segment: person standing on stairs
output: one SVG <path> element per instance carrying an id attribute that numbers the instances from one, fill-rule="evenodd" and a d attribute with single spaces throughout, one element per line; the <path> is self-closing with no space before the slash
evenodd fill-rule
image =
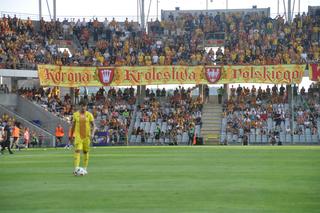
<path id="1" fill-rule="evenodd" d="M 222 98 L 224 95 L 224 89 L 222 86 L 217 90 L 218 96 L 218 103 L 221 104 L 222 104 Z"/>

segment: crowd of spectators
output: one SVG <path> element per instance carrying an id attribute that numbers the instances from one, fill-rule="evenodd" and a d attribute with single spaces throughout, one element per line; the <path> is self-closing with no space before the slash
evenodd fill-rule
<path id="1" fill-rule="evenodd" d="M 141 143 L 157 143 L 161 144 L 169 141 L 175 144 L 183 142 L 182 137 L 185 132 L 188 136 L 187 142 L 191 144 L 195 132 L 199 137 L 202 123 L 202 113 L 203 101 L 201 97 L 193 98 L 191 94 L 192 89 L 176 88 L 171 95 L 164 89 L 146 90 L 146 96 L 141 104 L 137 105 L 136 117 L 132 121 L 136 102 L 135 92 L 133 88 L 118 89 L 110 88 L 107 92 L 102 86 L 97 93 L 90 96 L 86 95 L 82 98 L 89 100 L 89 109 L 93 114 L 97 123 L 98 131 L 108 132 L 108 140 L 114 143 L 123 142 L 128 135 L 131 122 L 134 121 L 132 134 L 136 139 L 139 135 Z M 236 88 L 232 86 L 230 90 L 229 98 L 225 100 L 223 105 L 222 136 L 223 142 L 240 141 L 262 142 L 264 137 L 270 142 L 280 138 L 280 134 L 292 135 L 320 135 L 320 102 L 319 85 L 313 84 L 306 90 L 303 86 L 299 92 L 296 86 L 292 87 L 294 100 L 293 111 L 287 99 L 289 95 L 286 87 L 282 85 L 267 86 L 266 89 L 242 87 L 240 85 Z M 70 122 L 75 108 L 72 104 L 71 97 L 67 93 L 60 101 L 58 88 L 48 89 L 38 88 L 40 89 L 20 89 L 19 94 L 43 106 L 49 111 Z M 258 135 L 253 139 L 249 139 L 253 135 Z"/>
<path id="2" fill-rule="evenodd" d="M 199 96 L 195 98 L 191 96 L 191 88 L 186 90 L 184 87 L 179 87 L 174 90 L 173 94 L 167 94 L 165 89 L 160 90 L 159 88 L 155 91 L 147 89 L 143 103 L 138 106 L 137 115 L 132 134 L 131 142 L 144 143 L 149 143 L 162 144 L 166 143 L 176 145 L 180 143 L 191 144 L 196 133 L 200 138 L 200 130 L 202 123 L 202 114 L 203 102 L 201 97 Z"/>
<path id="3" fill-rule="evenodd" d="M 229 98 L 224 105 L 224 113 L 222 123 L 222 133 L 221 142 L 225 143 L 232 142 L 241 142 L 245 143 L 252 142 L 267 142 L 274 143 L 277 141 L 286 142 L 292 142 L 292 135 L 302 135 L 299 140 L 302 142 L 306 141 L 310 142 L 314 140 L 318 141 L 320 134 L 318 130 L 320 124 L 319 121 L 319 88 L 315 86 L 310 86 L 308 94 L 304 93 L 306 88 L 302 87 L 298 97 L 298 88 L 293 86 L 294 101 L 295 105 L 293 111 L 288 103 L 288 97 L 287 90 L 283 85 L 279 89 L 276 84 L 272 88 L 268 87 L 264 90 L 260 88 L 256 89 L 254 86 L 250 89 L 239 85 L 237 88 L 231 88 L 231 93 Z M 308 103 L 302 101 L 301 97 L 307 97 Z M 310 140 L 305 137 L 310 136 Z M 311 138 L 313 134 L 315 137 Z M 292 118 L 294 119 L 292 123 Z"/>
<path id="4" fill-rule="evenodd" d="M 136 23 L 127 19 L 123 22 L 119 22 L 114 19 L 100 22 L 96 19 L 88 21 L 84 19 L 59 20 L 46 22 L 42 19 L 37 23 L 29 19 L 25 20 L 16 17 L 4 16 L 0 19 L 0 68 L 23 69 L 36 69 L 36 64 L 48 64 L 80 66 L 124 66 L 175 65 L 252 64 L 256 65 L 277 64 L 299 64 L 309 62 L 319 62 L 320 17 L 304 14 L 297 14 L 291 23 L 287 22 L 280 15 L 274 18 L 268 17 L 262 13 L 254 13 L 244 14 L 240 12 L 234 13 L 219 13 L 214 16 L 202 13 L 194 15 L 187 13 L 182 13 L 176 17 L 171 16 L 167 19 L 150 21 L 147 33 Z M 232 88 L 230 97 L 224 106 L 225 113 L 224 118 L 226 134 L 231 133 L 245 139 L 247 133 L 252 133 L 253 128 L 256 134 L 267 135 L 288 131 L 291 115 L 289 108 L 287 91 L 283 86 L 264 89 Z M 141 124 L 147 122 L 157 125 L 153 128 L 158 132 L 159 138 L 175 138 L 185 132 L 192 132 L 197 125 L 201 125 L 201 114 L 202 102 L 201 98 L 193 99 L 188 91 L 180 88 L 175 91 L 173 95 L 168 96 L 164 90 L 154 92 L 146 91 L 147 96 L 137 110 Z M 127 133 L 132 117 L 135 101 L 134 90 L 128 88 L 124 90 L 111 88 L 107 93 L 102 87 L 97 93 L 87 98 L 90 104 L 90 108 L 99 122 L 99 129 L 111 132 L 115 141 Z M 59 89 L 55 88 L 46 90 L 40 89 L 19 89 L 19 93 L 43 106 L 49 111 L 69 121 L 74 110 L 70 95 L 60 98 Z M 299 125 L 290 132 L 294 134 L 302 129 L 302 124 L 308 126 L 312 133 L 317 132 L 319 128 L 315 118 L 319 110 L 319 105 L 316 98 L 306 99 L 311 94 L 318 97 L 317 92 L 313 93 L 308 92 L 308 96 L 304 96 L 304 90 L 299 93 L 305 98 L 302 106 L 296 106 L 295 122 Z M 224 52 L 221 47 L 215 52 L 211 49 L 206 52 L 203 45 L 207 34 L 224 33 Z M 68 39 L 80 44 L 71 55 L 68 51 L 59 52 L 57 43 L 58 39 Z M 133 131 L 134 135 L 140 135 L 145 142 L 149 138 L 155 139 L 155 133 L 149 129 L 148 134 L 144 129 L 137 126 Z M 158 131 L 158 125 L 165 123 L 165 131 Z M 6 88 L 1 86 L 0 91 L 7 92 Z M 163 98 L 168 101 L 162 103 Z"/>
<path id="5" fill-rule="evenodd" d="M 90 95 L 86 94 L 81 98 L 88 102 L 88 110 L 91 111 L 95 119 L 97 131 L 108 132 L 108 138 L 110 142 L 117 143 L 124 140 L 126 138 L 132 117 L 132 113 L 136 102 L 135 92 L 133 87 L 123 89 L 109 88 L 107 92 L 102 86 L 97 92 Z M 61 97 L 58 87 L 46 88 L 41 87 L 37 89 L 33 88 L 21 88 L 17 91 L 20 95 L 41 106 L 48 111 L 70 123 L 71 123 L 73 114 L 77 108 L 76 105 L 80 97 L 75 96 L 75 100 L 73 101 L 68 93 Z"/>
<path id="6" fill-rule="evenodd" d="M 69 94 L 64 95 L 61 99 L 60 96 L 60 91 L 58 87 L 48 88 L 41 87 L 37 88 L 22 88 L 18 89 L 17 93 L 23 97 L 24 97 L 43 107 L 45 109 L 57 116 L 62 118 L 69 122 L 71 121 L 71 118 L 74 111 L 74 107 L 72 103 L 71 98 Z"/>
<path id="7" fill-rule="evenodd" d="M 201 13 L 197 15 L 182 13 L 176 17 L 171 16 L 167 19 L 151 21 L 147 33 L 136 23 L 127 19 L 123 22 L 117 22 L 114 18 L 110 21 L 106 18 L 102 23 L 95 19 L 88 21 L 84 19 L 59 20 L 47 22 L 42 19 L 38 24 L 39 26 L 29 19 L 23 20 L 16 17 L 4 16 L 0 19 L 0 63 L 2 67 L 18 69 L 23 68 L 35 69 L 38 63 L 65 65 L 102 66 L 113 65 L 117 66 L 128 65 L 132 66 L 157 65 L 198 65 L 225 64 L 299 64 L 308 61 L 318 62 L 320 51 L 319 45 L 320 31 L 320 17 L 304 14 L 297 14 L 291 23 L 287 22 L 280 16 L 273 18 L 269 17 L 262 13 L 254 13 L 246 14 L 238 12 L 232 13 L 219 13 L 215 16 Z M 224 33 L 224 52 L 220 47 L 215 53 L 211 48 L 207 53 L 203 46 L 206 35 L 212 33 Z M 68 51 L 58 52 L 57 39 L 78 39 L 81 46 L 70 55 Z"/>
<path id="8" fill-rule="evenodd" d="M 34 23 L 31 19 L 23 20 L 14 16 L 15 17 L 6 16 L 4 15 L 0 20 L 0 68 L 19 69 L 36 69 L 36 64 L 43 63 L 54 64 L 53 56 L 58 54 L 57 48 L 54 44 L 54 38 L 48 38 L 42 35 L 41 31 L 35 29 Z"/>
<path id="9" fill-rule="evenodd" d="M 170 141 L 176 144 L 183 142 L 186 143 L 191 143 L 195 134 L 200 137 L 200 130 L 202 123 L 201 117 L 202 113 L 203 101 L 200 96 L 196 98 L 191 96 L 192 88 L 185 89 L 184 87 L 178 87 L 170 94 L 164 88 L 155 90 L 146 89 L 146 96 L 141 104 L 137 105 L 137 112 L 132 132 L 132 135 L 140 135 L 142 138 L 141 143 L 147 142 L 148 138 L 152 139 L 154 143 L 162 144 L 166 141 Z M 107 138 L 108 142 L 113 144 L 122 143 L 127 140 L 130 126 L 134 115 L 133 114 L 136 104 L 136 98 L 134 88 L 131 87 L 122 89 L 110 88 L 106 91 L 102 86 L 95 94 L 89 95 L 85 95 L 80 98 L 88 100 L 89 111 L 93 112 L 97 128 L 97 132 L 107 133 L 103 139 Z M 77 99 L 73 103 L 68 93 L 61 98 L 58 98 L 62 95 L 57 87 L 51 88 L 45 88 L 41 87 L 37 89 L 21 88 L 17 91 L 20 95 L 41 106 L 50 112 L 60 117 L 68 122 L 71 122 L 73 113 L 76 108 Z M 153 128 L 146 129 L 145 123 L 154 124 Z M 188 135 L 182 138 L 184 133 Z"/>
<path id="10" fill-rule="evenodd" d="M 192 64 L 192 55 L 203 48 L 201 46 L 206 35 L 214 33 L 224 33 L 224 53 L 220 49 L 215 53 L 211 50 L 203 55 L 206 59 L 202 60 L 202 64 L 210 63 L 213 61 L 219 64 L 253 64 L 257 65 L 272 64 L 299 64 L 307 61 L 319 61 L 320 48 L 319 50 L 320 17 L 315 15 L 311 16 L 304 13 L 296 15 L 291 23 L 285 21 L 281 15 L 274 18 L 269 17 L 262 13 L 255 13 L 245 14 L 240 11 L 235 13 L 219 13 L 214 16 L 202 13 L 194 15 L 187 13 L 182 13 L 178 17 L 171 16 L 166 20 L 156 21 L 152 23 L 150 29 L 152 34 L 162 36 L 166 36 L 171 40 L 175 41 L 177 53 L 181 53 L 187 56 L 186 60 L 190 59 Z"/>
<path id="11" fill-rule="evenodd" d="M 11 137 L 9 138 L 10 142 L 9 148 L 16 150 L 20 150 L 22 148 L 37 147 L 41 147 L 43 143 L 43 136 L 35 131 L 30 131 L 28 127 L 24 126 L 13 117 L 12 117 L 5 113 L 3 113 L 0 118 L 0 147 L 4 147 L 5 139 L 5 131 L 10 131 L 10 133 Z M 10 149 L 10 154 L 13 154 L 12 153 Z M 3 150 L 0 152 L 3 153 Z"/>
<path id="12" fill-rule="evenodd" d="M 92 111 L 97 123 L 98 131 L 107 132 L 107 142 L 113 144 L 124 144 L 127 140 L 127 136 L 131 122 L 136 102 L 136 98 L 134 88 L 126 88 L 122 90 L 120 89 L 110 88 L 107 92 L 102 86 L 97 93 L 95 99 L 91 98 Z"/>
<path id="13" fill-rule="evenodd" d="M 297 97 L 295 101 L 294 116 L 295 125 L 293 131 L 294 134 L 304 135 L 307 131 L 313 135 L 315 135 L 320 134 L 320 86 L 315 84 L 313 84 L 308 88 L 307 92 L 303 87 L 300 91 L 300 96 L 295 96 Z"/>

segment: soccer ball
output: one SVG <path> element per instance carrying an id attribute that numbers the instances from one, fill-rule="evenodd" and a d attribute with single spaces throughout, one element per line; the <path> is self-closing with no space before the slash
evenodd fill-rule
<path id="1" fill-rule="evenodd" d="M 74 176 L 84 176 L 86 174 L 84 169 L 81 167 L 79 167 L 79 168 L 75 170 L 74 174 L 76 175 Z"/>

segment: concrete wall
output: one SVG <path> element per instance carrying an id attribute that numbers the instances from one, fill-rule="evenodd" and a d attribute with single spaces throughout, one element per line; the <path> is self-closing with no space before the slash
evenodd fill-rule
<path id="1" fill-rule="evenodd" d="M 14 107 L 17 105 L 17 95 L 15 94 L 0 94 L 0 104 L 5 106 Z"/>
<path id="2" fill-rule="evenodd" d="M 49 132 L 54 135 L 55 135 L 55 129 L 59 122 L 63 127 L 65 133 L 65 137 L 63 138 L 63 142 L 66 143 L 68 139 L 68 132 L 70 124 L 58 117 L 49 112 L 42 107 L 30 101 L 19 96 L 17 96 L 17 101 L 16 112 L 23 117 L 28 121 L 39 120 L 41 124 L 41 127 Z"/>
<path id="3" fill-rule="evenodd" d="M 70 124 L 58 117 L 47 111 L 42 107 L 28 100 L 23 98 L 16 94 L 10 94 L 0 94 L 0 105 L 1 105 L 13 113 L 17 113 L 13 116 L 20 116 L 20 118 L 25 120 L 23 123 L 28 122 L 32 123 L 33 120 L 39 120 L 41 124 L 41 128 L 51 134 L 55 136 L 55 129 L 59 122 L 63 127 L 65 132 L 65 136 L 63 139 L 63 143 L 67 143 L 68 137 L 68 133 Z"/>
<path id="4" fill-rule="evenodd" d="M 32 132 L 36 132 L 37 135 L 41 134 L 43 137 L 42 147 L 43 146 L 48 147 L 52 147 L 55 141 L 55 136 L 46 131 L 33 124 L 27 120 L 22 117 L 18 115 L 13 111 L 2 105 L 0 105 L 0 115 L 5 114 L 9 115 L 10 117 L 14 117 L 16 121 L 20 122 L 23 125 L 21 126 L 27 127 L 30 129 L 30 133 Z"/>

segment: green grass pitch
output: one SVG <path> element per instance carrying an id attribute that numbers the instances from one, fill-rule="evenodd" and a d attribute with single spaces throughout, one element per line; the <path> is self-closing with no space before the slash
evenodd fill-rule
<path id="1" fill-rule="evenodd" d="M 279 213 L 311 213 L 320 211 L 320 146 L 284 146 L 212 147 L 200 146 L 196 147 L 108 147 L 92 149 L 90 155 L 89 175 L 81 177 L 72 176 L 73 151 L 60 149 L 46 149 L 24 150 L 11 155 L 7 153 L 0 156 L 0 212 L 9 213 L 17 212 L 26 213 L 69 212 L 80 213 L 84 212 L 93 213 L 99 212 L 124 213 L 167 213 L 171 212 L 194 213 L 208 212 L 252 213 L 262 212 Z"/>

